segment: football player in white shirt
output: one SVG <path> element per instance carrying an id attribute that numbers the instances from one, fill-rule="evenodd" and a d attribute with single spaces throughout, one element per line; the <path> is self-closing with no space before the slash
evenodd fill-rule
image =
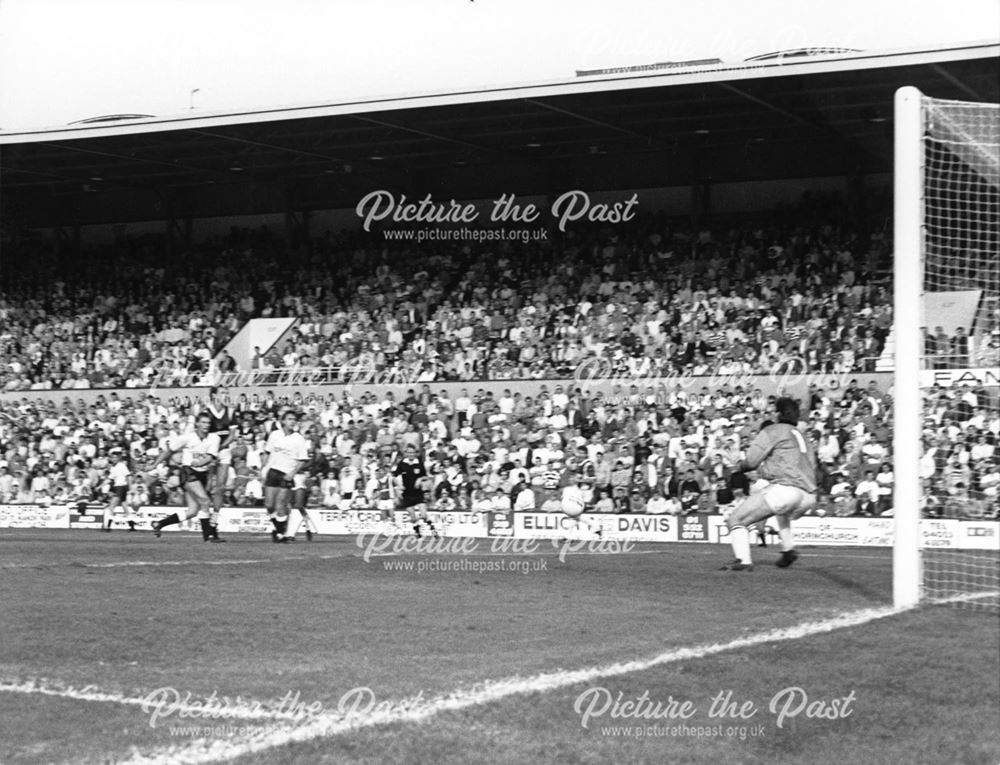
<path id="1" fill-rule="evenodd" d="M 272 431 L 268 437 L 264 450 L 261 472 L 264 479 L 264 498 L 265 508 L 273 525 L 272 540 L 277 543 L 293 539 L 286 536 L 288 518 L 289 494 L 294 484 L 296 475 L 308 458 L 308 446 L 306 440 L 296 429 L 298 421 L 298 413 L 288 409 L 281 416 L 280 427 Z"/>
<path id="2" fill-rule="evenodd" d="M 128 490 L 129 477 L 130 473 L 122 449 L 114 448 L 108 452 L 112 463 L 109 471 L 110 487 L 110 499 L 104 511 L 101 531 L 111 532 L 111 524 L 115 509 L 122 506 L 125 500 Z"/>
<path id="3" fill-rule="evenodd" d="M 310 493 L 310 478 L 314 481 L 318 480 L 318 471 L 314 468 L 315 462 L 315 455 L 309 446 L 308 433 L 310 426 L 306 424 L 304 434 L 300 428 L 300 432 L 307 443 L 307 454 L 306 461 L 294 476 L 291 495 L 292 505 L 300 514 L 300 525 L 305 531 L 306 540 L 311 542 L 317 530 L 315 523 L 308 514 L 307 506 Z M 288 541 L 294 541 L 296 529 L 292 529 L 284 535 Z"/>
<path id="4" fill-rule="evenodd" d="M 181 453 L 181 482 L 187 507 L 185 511 L 180 511 L 153 523 L 154 534 L 159 537 L 164 527 L 182 522 L 197 515 L 200 522 L 203 540 L 207 542 L 223 542 L 218 536 L 216 527 L 211 524 L 211 500 L 208 493 L 208 483 L 217 462 L 220 442 L 218 435 L 209 432 L 212 420 L 206 411 L 196 417 L 194 430 L 181 434 L 169 440 L 166 448 L 157 461 L 157 466 L 168 462 L 175 453 Z"/>

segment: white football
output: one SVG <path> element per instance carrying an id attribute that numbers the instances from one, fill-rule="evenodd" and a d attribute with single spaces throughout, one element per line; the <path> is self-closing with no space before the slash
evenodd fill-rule
<path id="1" fill-rule="evenodd" d="M 564 514 L 572 518 L 576 518 L 583 514 L 586 507 L 584 502 L 578 497 L 562 498 L 561 506 Z"/>

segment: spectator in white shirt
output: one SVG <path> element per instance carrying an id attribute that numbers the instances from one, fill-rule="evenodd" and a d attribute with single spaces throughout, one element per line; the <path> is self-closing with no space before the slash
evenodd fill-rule
<path id="1" fill-rule="evenodd" d="M 530 485 L 526 483 L 519 483 L 513 508 L 514 512 L 529 511 L 534 511 L 536 508 L 536 499 L 535 494 Z"/>
<path id="2" fill-rule="evenodd" d="M 251 475 L 244 489 L 244 497 L 254 506 L 261 506 L 264 496 L 263 485 L 257 473 Z"/>
<path id="3" fill-rule="evenodd" d="M 15 480 L 8 467 L 5 465 L 0 468 L 0 503 L 12 502 L 16 496 L 15 485 Z"/>
<path id="4" fill-rule="evenodd" d="M 991 444 L 986 442 L 986 438 L 985 434 L 979 433 L 976 442 L 972 447 L 970 456 L 973 463 L 977 463 L 984 460 L 988 460 L 992 458 L 995 452 L 995 447 Z"/>
<path id="5" fill-rule="evenodd" d="M 645 512 L 648 514 L 666 514 L 670 512 L 670 504 L 666 498 L 659 492 L 655 492 L 647 502 Z"/>
<path id="6" fill-rule="evenodd" d="M 876 506 L 880 493 L 880 485 L 874 480 L 874 471 L 868 470 L 864 474 L 864 478 L 857 486 L 854 493 L 858 500 L 857 514 L 872 515 L 876 514 Z"/>
<path id="7" fill-rule="evenodd" d="M 492 495 L 490 496 L 491 510 L 495 512 L 503 512 L 511 510 L 511 504 L 510 497 L 506 494 L 502 492 L 499 486 L 497 486 L 492 489 Z"/>

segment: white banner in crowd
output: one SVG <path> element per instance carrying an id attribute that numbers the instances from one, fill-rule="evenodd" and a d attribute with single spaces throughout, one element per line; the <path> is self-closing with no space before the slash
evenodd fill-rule
<path id="1" fill-rule="evenodd" d="M 47 506 L 31 504 L 0 504 L 0 528 L 51 528 L 62 529 L 69 528 L 70 509 L 65 506 Z"/>
<path id="2" fill-rule="evenodd" d="M 921 387 L 926 388 L 936 386 L 946 387 L 963 386 L 971 386 L 976 387 L 980 386 L 993 387 L 1000 386 L 1000 368 L 993 367 L 991 368 L 948 369 L 933 369 L 921 371 Z"/>
<path id="3" fill-rule="evenodd" d="M 585 514 L 580 519 L 580 525 L 585 529 L 600 530 L 602 539 L 659 542 L 677 541 L 677 518 L 667 515 L 637 515 Z M 525 538 L 556 539 L 575 535 L 577 528 L 577 522 L 559 513 L 510 513 L 514 538 Z"/>
<path id="4" fill-rule="evenodd" d="M 135 511 L 130 511 L 127 515 L 123 513 L 116 513 L 111 520 L 111 527 L 113 531 L 123 530 L 128 531 L 151 531 L 153 522 L 174 512 L 174 508 L 162 507 L 142 507 Z M 66 522 L 59 526 L 49 526 L 57 528 L 86 529 L 99 530 L 103 522 L 103 508 L 90 506 L 83 512 L 75 506 L 61 508 L 66 512 Z M 190 519 L 179 525 L 176 524 L 165 528 L 163 532 L 186 531 L 195 531 L 200 527 L 196 519 Z"/>
<path id="5" fill-rule="evenodd" d="M 721 516 L 620 515 L 587 513 L 580 518 L 583 528 L 601 532 L 602 539 L 644 542 L 728 543 L 728 530 Z M 437 529 L 445 537 L 540 539 L 560 539 L 576 534 L 576 522 L 558 513 L 528 513 L 432 512 L 428 514 Z M 793 526 L 797 543 L 802 546 L 839 546 L 892 547 L 894 527 L 893 518 L 822 517 L 808 516 L 796 520 Z M 33 504 L 0 504 L 0 528 L 100 529 L 102 510 L 90 506 L 85 513 L 74 506 L 44 506 Z M 927 549 L 967 549 L 1000 550 L 1000 521 L 921 520 L 922 546 Z M 407 512 L 396 511 L 391 523 L 384 522 L 380 511 L 313 508 L 308 511 L 319 534 L 329 536 L 400 532 L 407 533 L 412 529 Z M 223 533 L 269 534 L 272 527 L 263 508 L 224 507 L 220 513 L 219 530 Z M 142 507 L 135 513 L 114 515 L 112 529 L 128 530 L 130 520 L 136 531 L 150 531 L 152 522 L 175 512 L 172 507 Z M 169 526 L 164 531 L 198 531 L 198 521 L 191 519 L 180 525 Z M 291 511 L 290 527 L 297 530 L 301 521 L 298 511 Z"/>

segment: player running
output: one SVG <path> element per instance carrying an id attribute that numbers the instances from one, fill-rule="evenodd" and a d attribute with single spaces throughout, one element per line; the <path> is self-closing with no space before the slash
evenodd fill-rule
<path id="1" fill-rule="evenodd" d="M 111 532 L 111 525 L 115 511 L 124 504 L 128 492 L 130 472 L 126 463 L 123 451 L 119 448 L 112 448 L 109 453 L 112 463 L 109 473 L 110 487 L 110 499 L 104 511 L 101 530 L 105 532 Z"/>
<path id="2" fill-rule="evenodd" d="M 291 506 L 299 512 L 301 518 L 299 526 L 305 529 L 306 542 L 311 542 L 317 529 L 307 510 L 307 504 L 311 486 L 320 472 L 316 463 L 316 452 L 307 452 L 307 460 L 293 477 L 291 496 Z M 296 530 L 290 528 L 285 537 L 289 542 L 294 541 Z M 306 438 L 307 449 L 310 443 Z M 308 434 L 302 433 L 304 438 Z"/>
<path id="3" fill-rule="evenodd" d="M 775 565 L 782 568 L 790 566 L 799 557 L 794 545 L 790 523 L 817 505 L 816 458 L 813 447 L 797 428 L 800 415 L 799 403 L 794 399 L 782 396 L 775 403 L 778 422 L 767 426 L 755 437 L 739 467 L 743 470 L 757 470 L 761 480 L 755 484 L 750 494 L 732 513 L 728 521 L 731 545 L 736 558 L 722 570 L 753 570 L 748 527 L 773 515 L 778 525 L 781 554 Z"/>
<path id="4" fill-rule="evenodd" d="M 171 440 L 157 461 L 157 465 L 167 463 L 177 451 L 181 453 L 181 482 L 187 507 L 185 511 L 180 511 L 151 524 L 154 534 L 159 537 L 163 528 L 175 524 L 179 524 L 190 517 L 198 516 L 204 541 L 216 543 L 223 542 L 218 535 L 217 528 L 210 523 L 211 501 L 207 490 L 209 479 L 218 459 L 219 439 L 217 435 L 210 433 L 211 416 L 203 412 L 196 417 L 194 430 L 175 437 Z"/>
<path id="5" fill-rule="evenodd" d="M 277 543 L 292 541 L 294 537 L 286 536 L 289 510 L 289 494 L 295 482 L 295 477 L 308 458 L 308 446 L 304 437 L 296 429 L 299 417 L 293 410 L 287 410 L 281 416 L 279 428 L 272 431 L 268 437 L 264 450 L 261 471 L 264 481 L 264 498 L 265 508 L 274 528 L 272 532 L 272 540 Z"/>
<path id="6" fill-rule="evenodd" d="M 232 409 L 221 398 L 218 387 L 211 387 L 209 394 L 209 401 L 202 411 L 211 417 L 209 432 L 219 437 L 219 456 L 210 485 L 210 492 L 212 507 L 210 522 L 212 526 L 217 528 L 220 513 L 232 463 L 231 445 L 237 432 Z"/>
<path id="7" fill-rule="evenodd" d="M 148 490 L 146 484 L 141 475 L 134 475 L 131 480 L 131 483 L 126 496 L 126 520 L 130 531 L 135 531 L 136 524 L 140 517 L 140 511 L 142 507 L 148 504 L 149 500 Z"/>
<path id="8" fill-rule="evenodd" d="M 366 493 L 373 503 L 375 508 L 380 514 L 383 524 L 395 528 L 395 522 L 394 512 L 396 505 L 398 491 L 393 477 L 388 466 L 383 464 L 377 467 L 374 474 L 366 486 Z"/>
<path id="9" fill-rule="evenodd" d="M 428 473 L 422 461 L 417 458 L 416 447 L 412 444 L 407 444 L 404 450 L 404 457 L 397 465 L 394 472 L 397 480 L 397 485 L 400 489 L 399 496 L 399 508 L 409 512 L 410 519 L 417 537 L 421 537 L 420 521 L 426 522 L 436 539 L 439 535 L 427 514 L 427 508 L 424 488 Z"/>

